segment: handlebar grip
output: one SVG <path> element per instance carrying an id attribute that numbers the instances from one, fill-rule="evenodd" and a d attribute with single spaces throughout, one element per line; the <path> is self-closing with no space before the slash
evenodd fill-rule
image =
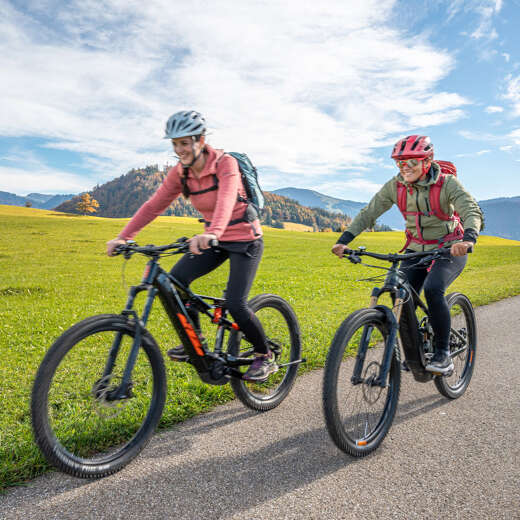
<path id="1" fill-rule="evenodd" d="M 352 263 L 355 264 L 361 263 L 361 259 L 356 253 L 356 251 L 349 250 L 349 254 L 344 256 Z"/>

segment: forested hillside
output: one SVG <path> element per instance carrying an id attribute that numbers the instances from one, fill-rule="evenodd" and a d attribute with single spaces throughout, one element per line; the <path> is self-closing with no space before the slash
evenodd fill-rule
<path id="1" fill-rule="evenodd" d="M 134 169 L 122 176 L 100 186 L 96 186 L 89 194 L 98 201 L 99 207 L 95 214 L 96 216 L 117 218 L 128 217 L 132 216 L 137 210 L 154 192 L 165 178 L 166 172 L 158 169 L 157 164 L 141 169 Z M 283 227 L 283 222 L 292 222 L 310 226 L 315 230 L 322 230 L 329 229 L 338 231 L 344 228 L 352 220 L 348 216 L 318 208 L 308 208 L 289 198 L 266 192 L 266 205 L 262 218 L 263 223 L 275 227 Z M 199 213 L 190 203 L 181 196 L 174 201 L 163 214 L 167 215 L 201 217 Z M 70 213 L 79 213 L 77 206 L 80 196 L 76 196 L 54 208 L 58 211 Z"/>

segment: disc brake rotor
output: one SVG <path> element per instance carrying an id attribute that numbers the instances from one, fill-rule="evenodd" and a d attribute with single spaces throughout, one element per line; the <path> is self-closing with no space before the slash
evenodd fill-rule
<path id="1" fill-rule="evenodd" d="M 380 372 L 380 365 L 377 361 L 373 361 L 368 364 L 364 371 L 363 378 L 362 390 L 365 401 L 371 405 L 375 404 L 378 400 L 382 392 L 383 388 L 380 386 L 375 384 L 377 378 Z"/>
<path id="2" fill-rule="evenodd" d="M 109 374 L 96 382 L 93 387 L 91 393 L 94 400 L 94 409 L 100 418 L 107 419 L 113 418 L 117 416 L 121 413 L 128 403 L 129 399 L 108 400 L 107 397 L 121 385 L 122 377 Z"/>

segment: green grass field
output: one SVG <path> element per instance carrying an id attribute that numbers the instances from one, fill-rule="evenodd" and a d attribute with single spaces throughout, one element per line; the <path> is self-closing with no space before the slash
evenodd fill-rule
<path id="1" fill-rule="evenodd" d="M 32 440 L 29 403 L 33 378 L 46 350 L 63 331 L 83 318 L 96 314 L 121 312 L 126 300 L 127 286 L 139 282 L 146 259 L 135 257 L 126 265 L 122 281 L 123 258 L 108 258 L 105 254 L 105 242 L 117 235 L 126 220 L 73 216 L 48 211 L 0 205 L 0 316 L 2 332 L 0 336 L 0 488 L 20 483 L 43 472 L 48 467 Z M 265 229 L 265 252 L 251 295 L 267 292 L 277 293 L 289 301 L 297 313 L 301 326 L 304 356 L 309 360 L 302 370 L 323 366 L 327 350 L 336 329 L 346 316 L 354 310 L 367 305 L 371 283 L 355 280 L 379 273 L 338 259 L 329 252 L 338 235 L 331 233 L 310 233 Z M 465 270 L 451 288 L 467 294 L 476 306 L 520 294 L 520 242 L 482 236 Z M 200 383 L 194 370 L 186 365 L 167 363 L 168 396 L 161 424 L 164 428 L 233 398 L 229 385 L 213 387 Z M 200 224 L 193 218 L 160 217 L 138 236 L 139 244 L 165 244 L 183 235 L 190 236 L 201 230 Z M 157 299 L 148 327 L 163 351 L 177 344 L 178 340 Z M 364 245 L 371 250 L 385 253 L 400 250 L 404 235 L 399 232 L 364 233 L 352 245 Z M 205 294 L 221 295 L 227 276 L 227 267 L 223 267 L 194 283 L 192 288 Z M 163 267 L 170 268 L 178 257 L 164 258 Z"/>

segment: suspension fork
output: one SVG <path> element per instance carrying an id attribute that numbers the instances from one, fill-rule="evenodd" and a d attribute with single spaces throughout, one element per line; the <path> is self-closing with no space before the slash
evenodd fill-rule
<path id="1" fill-rule="evenodd" d="M 125 367 L 121 384 L 117 388 L 109 397 L 110 400 L 115 400 L 130 397 L 130 393 L 131 383 L 130 379 L 137 357 L 143 334 L 152 306 L 154 300 L 158 290 L 154 287 L 150 283 L 157 274 L 158 267 L 154 260 L 148 263 L 142 283 L 138 286 L 132 286 L 129 291 L 128 299 L 125 308 L 121 314 L 134 319 L 136 330 L 131 349 Z M 107 378 L 112 373 L 120 349 L 123 332 L 118 332 L 111 346 L 103 374 L 103 378 Z M 146 301 L 141 318 L 133 308 L 134 302 L 138 293 L 145 290 L 148 292 Z"/>
<path id="2" fill-rule="evenodd" d="M 403 303 L 406 297 L 406 290 L 402 287 L 398 289 L 394 302 L 394 305 L 392 310 L 385 306 L 377 306 L 385 313 L 387 322 L 390 326 L 390 329 L 385 346 L 383 361 L 380 374 L 376 382 L 378 386 L 385 387 L 392 360 L 394 349 L 399 348 L 397 342 L 397 337 L 399 330 L 399 324 Z"/>
<path id="3" fill-rule="evenodd" d="M 399 288 L 393 309 L 391 311 L 387 306 L 377 304 L 378 299 L 381 294 L 387 291 L 384 289 L 374 288 L 371 295 L 370 302 L 370 307 L 381 311 L 385 314 L 385 318 L 390 330 L 386 340 L 380 372 L 373 384 L 382 387 L 386 387 L 386 383 L 391 364 L 393 352 L 397 344 L 397 337 L 402 306 L 406 293 L 405 289 Z M 358 384 L 364 382 L 362 375 L 362 371 L 371 335 L 373 330 L 373 326 L 365 326 L 362 335 L 351 380 L 352 384 Z"/>
<path id="4" fill-rule="evenodd" d="M 358 349 L 353 373 L 351 380 L 352 384 L 358 384 L 363 382 L 362 372 L 369 343 L 373 328 L 372 326 L 365 326 L 362 335 Z M 369 304 L 370 309 L 377 306 L 378 299 L 381 293 L 380 289 L 376 287 L 372 291 Z"/>

